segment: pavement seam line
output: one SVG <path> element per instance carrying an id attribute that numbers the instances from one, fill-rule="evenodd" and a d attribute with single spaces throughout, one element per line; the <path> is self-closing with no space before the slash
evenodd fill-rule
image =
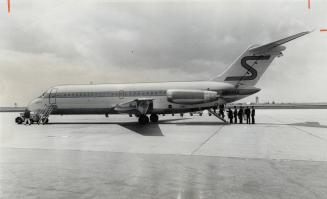
<path id="1" fill-rule="evenodd" d="M 45 151 L 43 150 L 52 151 L 65 151 L 84 152 L 95 153 L 99 152 L 104 153 L 117 153 L 135 155 L 154 155 L 159 156 L 157 155 L 168 156 L 191 156 L 188 154 L 182 154 L 162 153 L 153 153 L 135 152 L 131 152 L 111 151 L 102 151 L 86 150 L 66 149 L 59 149 L 39 148 L 22 148 L 16 147 L 18 148 L 6 147 L 0 147 L 0 149 L 13 150 L 38 150 Z M 244 157 L 231 156 L 213 155 L 204 155 L 199 154 L 197 155 L 191 155 L 194 156 L 205 157 L 220 158 L 237 159 L 258 160 L 264 160 L 271 161 L 269 160 L 276 161 L 289 161 L 318 162 L 323 162 L 323 163 L 327 162 L 327 161 L 323 160 L 308 160 L 302 159 L 272 158 L 264 158 Z M 0 165 L 4 163 L 0 157 Z"/>
<path id="2" fill-rule="evenodd" d="M 313 134 L 305 130 L 300 128 L 293 125 L 286 124 L 288 126 L 289 126 L 296 129 L 301 132 L 316 138 L 322 140 L 327 141 L 326 139 L 319 136 Z M 276 119 L 269 116 L 268 117 L 282 124 L 279 125 L 286 125 L 282 123 L 282 122 Z"/>
<path id="3" fill-rule="evenodd" d="M 194 155 L 194 153 L 195 153 L 205 144 L 213 137 L 217 134 L 218 134 L 218 131 L 219 133 L 224 126 L 221 126 L 220 128 L 211 135 L 202 143 L 195 149 L 192 151 L 190 155 Z"/>

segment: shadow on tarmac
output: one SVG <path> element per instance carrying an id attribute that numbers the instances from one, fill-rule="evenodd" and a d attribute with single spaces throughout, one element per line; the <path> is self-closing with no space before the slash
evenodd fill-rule
<path id="1" fill-rule="evenodd" d="M 118 125 L 141 135 L 146 136 L 164 136 L 158 124 L 151 123 L 147 125 L 140 125 L 137 123 L 123 123 Z"/>
<path id="2" fill-rule="evenodd" d="M 157 123 L 150 123 L 146 125 L 141 125 L 137 122 L 60 122 L 50 123 L 46 125 L 64 125 L 79 124 L 98 125 L 105 125 L 112 124 L 119 125 L 129 130 L 144 136 L 164 136 L 159 126 L 159 124 L 174 124 L 174 123 L 170 123 L 172 121 L 186 120 L 191 118 L 178 118 L 174 119 L 171 119 L 161 120 Z M 175 123 L 175 124 L 178 124 L 179 123 Z"/>

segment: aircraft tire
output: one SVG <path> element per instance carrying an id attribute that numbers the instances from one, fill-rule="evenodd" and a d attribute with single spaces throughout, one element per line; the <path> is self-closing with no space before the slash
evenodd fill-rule
<path id="1" fill-rule="evenodd" d="M 140 115 L 138 120 L 139 124 L 144 125 L 148 124 L 149 123 L 149 119 L 148 116 L 144 115 Z"/>
<path id="2" fill-rule="evenodd" d="M 159 119 L 157 114 L 151 114 L 150 117 L 150 121 L 154 123 L 158 122 L 158 118 Z"/>
<path id="3" fill-rule="evenodd" d="M 23 119 L 21 117 L 17 117 L 16 116 L 15 121 L 17 124 L 22 124 L 23 123 Z"/>

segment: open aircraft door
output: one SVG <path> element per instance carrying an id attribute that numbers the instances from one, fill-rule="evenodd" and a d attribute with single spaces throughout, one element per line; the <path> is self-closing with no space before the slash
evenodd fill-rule
<path id="1" fill-rule="evenodd" d="M 52 104 L 56 104 L 56 96 L 58 88 L 57 90 L 57 88 L 53 88 L 53 90 L 52 88 L 49 94 L 49 103 Z"/>
<path id="2" fill-rule="evenodd" d="M 125 94 L 123 90 L 120 90 L 119 93 L 119 98 L 122 99 L 123 99 Z"/>

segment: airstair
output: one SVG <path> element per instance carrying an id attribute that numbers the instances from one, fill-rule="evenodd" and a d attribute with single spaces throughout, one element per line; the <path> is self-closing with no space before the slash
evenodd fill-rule
<path id="1" fill-rule="evenodd" d="M 219 119 L 223 121 L 225 123 L 226 123 L 228 122 L 213 110 L 211 109 L 207 109 L 209 113 L 210 113 L 215 116 Z"/>
<path id="2" fill-rule="evenodd" d="M 53 110 L 56 106 L 55 104 L 48 104 L 50 105 L 45 104 L 44 107 L 39 114 L 39 117 L 38 124 L 41 124 L 39 123 L 43 124 L 47 123 L 49 115 L 50 115 Z"/>

